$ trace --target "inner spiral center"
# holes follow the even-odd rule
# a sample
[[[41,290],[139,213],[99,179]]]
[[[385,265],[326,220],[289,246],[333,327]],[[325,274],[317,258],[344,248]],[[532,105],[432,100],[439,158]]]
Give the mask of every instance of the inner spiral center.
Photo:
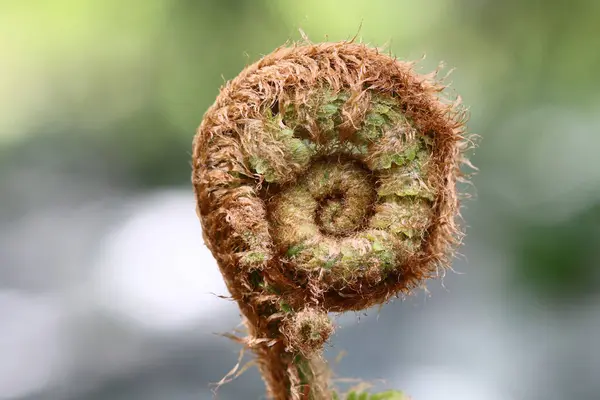
[[[365,170],[353,163],[322,164],[318,163],[309,172],[305,178],[306,189],[314,201],[314,222],[321,233],[327,236],[342,237],[348,236],[360,229],[369,216],[369,210],[374,200],[374,189]]]
[[[353,162],[315,162],[295,184],[286,188],[272,198],[270,217],[278,244],[284,249],[308,241],[322,242],[326,240],[340,240],[348,238],[365,229],[371,219],[376,198],[375,185],[368,172],[361,166]]]
[[[357,227],[357,221],[352,219],[352,210],[349,210],[344,193],[339,191],[335,191],[328,195],[318,200],[318,207],[315,213],[315,220],[322,233],[334,236],[346,236],[353,232]]]

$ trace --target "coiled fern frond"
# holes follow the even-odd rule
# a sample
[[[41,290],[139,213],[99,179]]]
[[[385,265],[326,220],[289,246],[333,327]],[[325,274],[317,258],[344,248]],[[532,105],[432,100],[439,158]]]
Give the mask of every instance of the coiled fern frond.
[[[245,316],[250,335],[244,342],[255,351],[271,397],[278,399],[331,398],[319,353],[333,329],[327,313],[362,309],[409,292],[445,269],[462,237],[455,220],[459,205],[456,187],[463,150],[468,141],[464,131],[465,113],[458,103],[442,99],[443,87],[433,75],[423,76],[413,71],[414,64],[400,61],[361,44],[343,42],[282,47],[248,67],[223,87],[215,103],[206,113],[195,137],[193,148],[193,182],[206,243],[216,259],[230,291]]]

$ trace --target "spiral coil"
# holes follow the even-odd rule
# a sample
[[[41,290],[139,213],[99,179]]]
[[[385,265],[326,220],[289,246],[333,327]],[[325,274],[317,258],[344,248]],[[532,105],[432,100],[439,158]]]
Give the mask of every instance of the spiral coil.
[[[214,104],[206,113],[193,143],[193,181],[206,244],[217,260],[233,298],[237,300],[249,324],[253,339],[283,343],[287,352],[308,355],[319,349],[333,329],[323,318],[325,312],[362,309],[411,290],[446,267],[461,235],[454,220],[458,212],[456,185],[465,142],[465,112],[457,103],[445,102],[440,94],[444,88],[434,77],[415,74],[412,63],[401,62],[364,45],[348,42],[284,46],[247,68],[223,88]]]

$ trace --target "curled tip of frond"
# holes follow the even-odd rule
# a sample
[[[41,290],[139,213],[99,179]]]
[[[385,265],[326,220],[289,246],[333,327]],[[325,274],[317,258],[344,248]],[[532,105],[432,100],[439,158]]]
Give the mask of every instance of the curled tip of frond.
[[[425,280],[443,275],[462,240],[463,232],[457,221],[460,207],[456,183],[468,177],[460,166],[471,166],[464,153],[474,146],[474,139],[465,130],[468,114],[459,97],[447,98],[445,79],[439,77],[442,67],[425,76],[416,72],[414,62],[404,62],[352,39],[341,43],[312,43],[301,30],[302,42],[283,46],[248,67],[224,86],[212,107],[206,113],[193,141],[193,181],[205,242],[217,260],[232,295],[240,305],[252,329],[250,334],[304,354],[320,347],[331,332],[325,312],[362,309],[422,287]]]
[[[464,129],[468,116],[459,96],[449,100],[444,94],[446,87],[439,76],[442,66],[426,76],[416,73],[412,62],[399,61],[354,40],[338,43],[311,43],[301,30],[303,42],[279,48],[246,69],[224,87],[215,103],[206,114],[194,142],[194,183],[207,242],[235,293],[265,292],[265,283],[293,298],[285,300],[293,305],[297,302],[286,289],[302,287],[310,289],[297,297],[317,301],[335,310],[360,308],[383,301],[398,292],[405,293],[425,279],[435,276],[439,266],[448,265],[462,234],[456,222],[459,208],[456,183],[465,178],[460,163],[470,166],[463,153],[474,144]],[[247,283],[252,280],[245,275],[258,270],[259,287]]]

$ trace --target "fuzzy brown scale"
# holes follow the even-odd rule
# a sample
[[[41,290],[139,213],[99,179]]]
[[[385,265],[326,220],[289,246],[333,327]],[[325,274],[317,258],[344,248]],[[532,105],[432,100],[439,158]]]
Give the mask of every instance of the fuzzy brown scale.
[[[333,329],[325,313],[361,309],[409,292],[445,268],[461,235],[455,222],[458,206],[455,184],[460,173],[461,147],[465,142],[464,113],[457,103],[447,103],[441,96],[442,87],[434,77],[415,74],[412,63],[401,62],[364,45],[346,42],[282,47],[246,69],[222,89],[214,105],[206,113],[194,141],[193,180],[205,241],[217,260],[233,298],[238,301],[249,328],[248,346],[254,349],[271,397],[278,399],[305,398],[295,385],[317,361],[322,346]],[[309,372],[315,393],[326,393],[327,382]],[[296,361],[299,354],[306,358],[301,367]]]

